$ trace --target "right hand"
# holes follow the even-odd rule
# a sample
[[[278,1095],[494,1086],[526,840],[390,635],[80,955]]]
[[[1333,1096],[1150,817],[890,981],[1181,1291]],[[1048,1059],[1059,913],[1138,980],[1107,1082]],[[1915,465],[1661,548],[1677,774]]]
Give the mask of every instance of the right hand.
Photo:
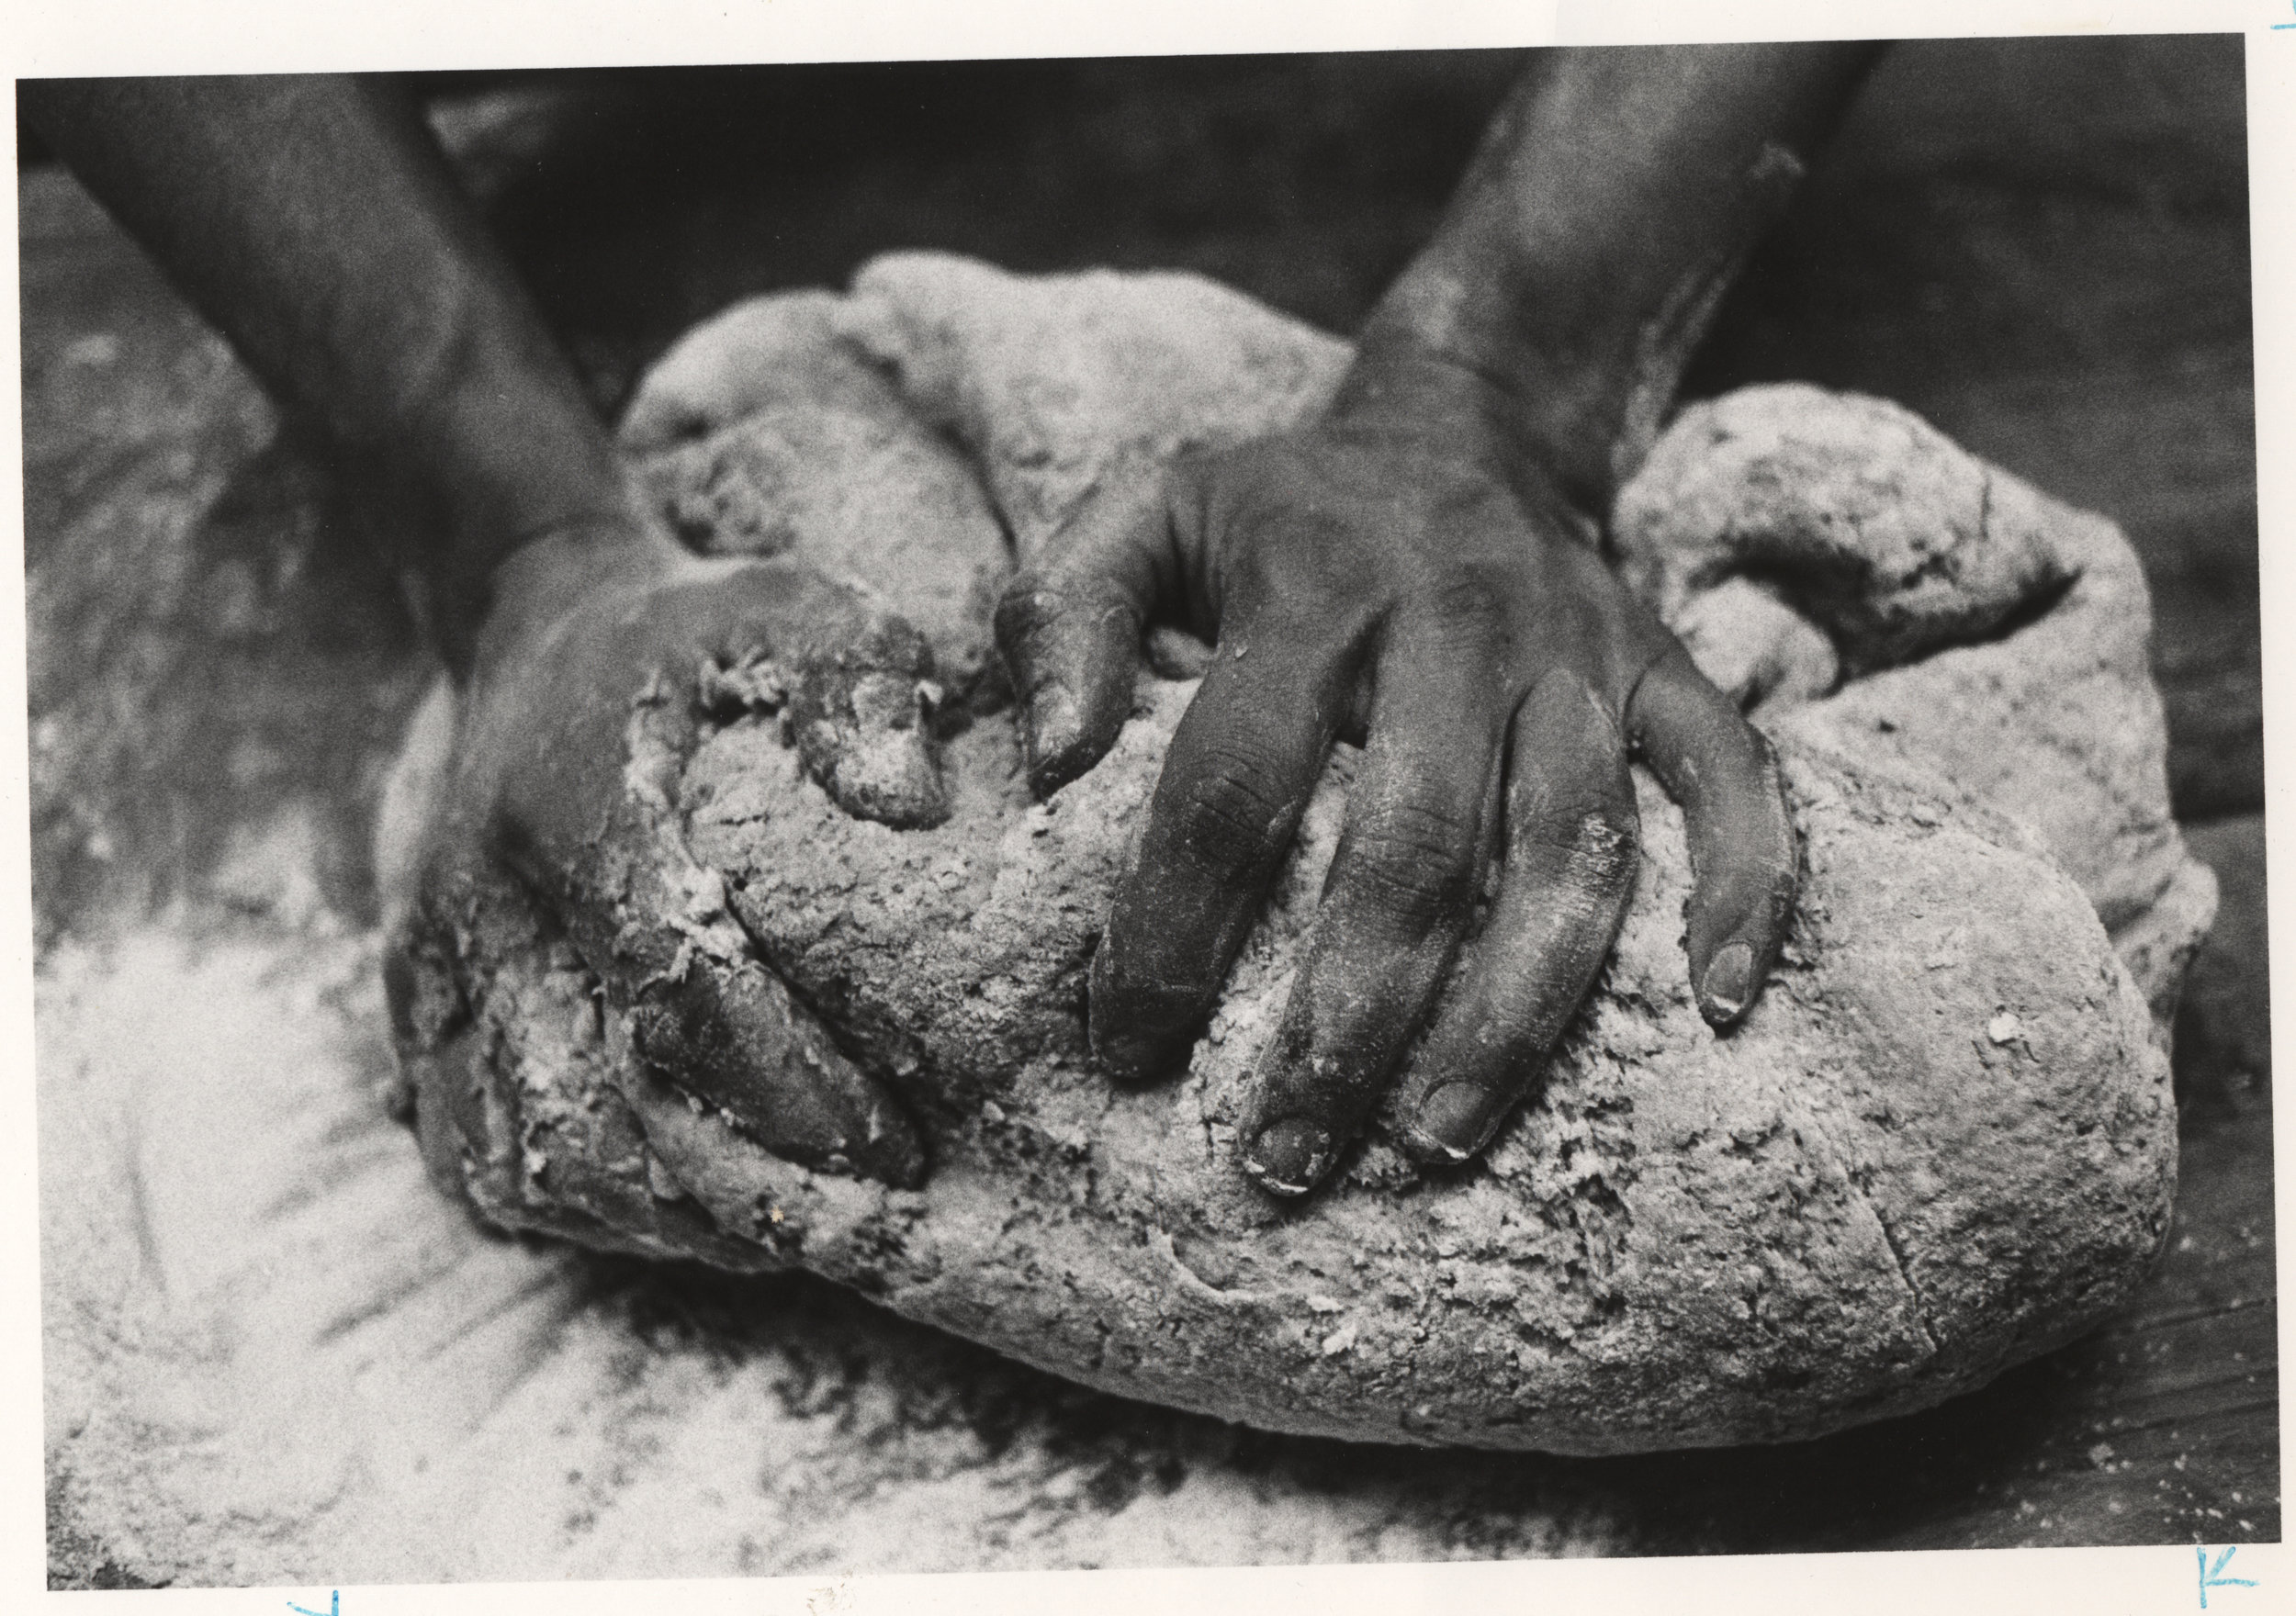
[[[1688,981],[1706,1022],[1724,1034],[1746,1016],[1786,937],[1797,885],[1797,846],[1771,748],[1601,559],[1551,469],[1509,432],[1507,403],[1474,371],[1393,346],[1361,357],[1333,409],[1291,432],[1176,461],[1165,474],[1118,485],[1082,510],[1006,593],[996,623],[1021,704],[1032,787],[1047,793],[1097,762],[1130,713],[1141,630],[1157,619],[1181,619],[1217,650],[1167,751],[1133,864],[1119,886],[1090,982],[1090,1036],[1106,1067],[1137,1082],[1182,1071],[1284,861],[1334,737],[1360,734],[1366,746],[1316,918],[1281,1022],[1262,1057],[1241,1117],[1244,1169],[1273,1195],[1309,1193],[1398,1081],[1399,1147],[1422,1161],[1455,1164],[1479,1152],[1528,1093],[1608,956],[1634,889],[1639,825],[1629,757],[1650,767],[1683,809],[1697,877],[1684,920]],[[1497,865],[1501,874],[1473,962],[1446,998],[1445,982]]]
[[[750,950],[715,876],[684,854],[676,801],[679,774],[696,740],[701,668],[765,656],[805,671],[807,686],[886,675],[914,679],[929,671],[929,652],[914,631],[808,568],[785,561],[701,559],[636,519],[535,539],[501,567],[462,699],[452,758],[423,841],[415,895],[386,967],[394,1030],[405,1048],[435,1048],[467,1016],[458,963],[488,888],[512,877],[558,921],[613,1008],[628,1016],[635,1055],[673,1085],[723,1109],[768,1150],[799,1164],[916,1186],[926,1169],[921,1143],[891,1093],[850,1060]]]

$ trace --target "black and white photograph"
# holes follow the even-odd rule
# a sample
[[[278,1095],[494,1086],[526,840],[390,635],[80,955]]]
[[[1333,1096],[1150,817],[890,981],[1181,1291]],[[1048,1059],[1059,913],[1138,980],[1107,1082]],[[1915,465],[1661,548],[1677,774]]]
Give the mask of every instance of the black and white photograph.
[[[38,1354],[6,1387],[39,1423],[47,1590],[249,1588],[358,1616],[362,1586],[869,1578],[895,1575],[1837,1554],[2146,1548],[2180,1609],[2268,1610],[2282,1524],[2266,858],[2267,759],[2250,107],[2270,21],[2238,31],[1807,39],[1182,51],[771,60],[451,61],[410,69],[16,75],[29,921],[18,1073],[37,1145]]]

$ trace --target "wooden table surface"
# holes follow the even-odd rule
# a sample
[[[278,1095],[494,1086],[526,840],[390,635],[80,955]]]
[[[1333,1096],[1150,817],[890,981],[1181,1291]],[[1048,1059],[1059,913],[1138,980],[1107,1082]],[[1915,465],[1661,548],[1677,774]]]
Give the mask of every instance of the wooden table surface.
[[[1899,48],[1721,317],[1693,389],[1790,376],[1894,395],[1980,453],[2128,528],[2154,582],[2176,802],[2224,898],[2178,1027],[2183,1173],[2172,1248],[2146,1291],[2106,1330],[1931,1413],[1800,1446],[1592,1462],[1365,1448],[1264,1435],[1087,1393],[903,1325],[810,1281],[728,1295],[713,1276],[601,1270],[642,1312],[740,1337],[769,1296],[778,1342],[824,1410],[891,1376],[931,1420],[964,1424],[989,1454],[1026,1444],[1063,1483],[979,1526],[974,1564],[1092,1564],[1091,1524],[1208,1478],[1280,1520],[1230,1557],[1750,1551],[2258,1541],[2280,1535],[2255,491],[2241,47],[2237,39],[1927,43]],[[670,336],[736,295],[838,280],[873,251],[921,244],[976,252],[1019,268],[1174,265],[1209,272],[1334,329],[1347,329],[1428,228],[1513,61],[1485,55],[769,72],[701,81],[437,83],[441,118],[514,252],[608,404]],[[317,908],[355,927],[375,917],[365,835],[379,769],[428,671],[390,581],[364,554],[217,346],[66,177],[34,166],[22,188],[23,295],[36,901],[41,953],[161,916],[285,938]],[[75,1588],[165,1579],[81,1527],[62,1448],[51,1451],[51,1580]],[[318,841],[298,920],[234,858],[239,832],[286,804],[305,807]],[[1065,1526],[1032,1557],[1014,1525],[1054,1498]]]

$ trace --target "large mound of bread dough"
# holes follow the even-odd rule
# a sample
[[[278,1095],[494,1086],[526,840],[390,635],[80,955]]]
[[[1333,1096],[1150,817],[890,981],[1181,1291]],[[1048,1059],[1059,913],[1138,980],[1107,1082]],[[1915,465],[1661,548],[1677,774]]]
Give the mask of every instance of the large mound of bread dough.
[[[1693,1004],[1680,941],[1689,869],[1679,813],[1639,774],[1643,868],[1614,960],[1532,1101],[1467,1169],[1423,1174],[1373,1132],[1304,1206],[1277,1206],[1241,1174],[1233,1120],[1256,1054],[1274,1027],[1334,842],[1354,753],[1336,749],[1287,874],[1183,1080],[1142,1092],[1113,1086],[1087,1060],[1082,1016],[1087,957],[1189,683],[1168,646],[1111,756],[1042,805],[1030,802],[987,645],[996,585],[1100,483],[1138,461],[1286,427],[1319,406],[1346,360],[1345,346],[1205,281],[1168,275],[1016,278],[962,260],[913,254],[873,264],[850,292],[760,299],[698,329],[656,367],[625,416],[624,443],[664,514],[700,548],[790,554],[873,587],[933,641],[940,724],[902,732],[939,780],[935,824],[898,828],[849,813],[779,712],[721,714],[685,765],[667,836],[839,1049],[894,1082],[928,1139],[930,1180],[914,1192],[788,1166],[639,1063],[574,955],[513,889],[496,891],[456,942],[470,1025],[402,1054],[433,1165],[493,1220],[592,1243],[743,1269],[807,1267],[896,1309],[1088,1384],[1287,1431],[1591,1453],[1799,1438],[1936,1403],[2093,1325],[2134,1288],[2167,1232],[2177,1147],[2162,1026],[2215,898],[2169,819],[2143,578],[2120,533],[1979,462],[1893,405],[1795,386],[1755,389],[1683,410],[1619,499],[1608,537],[1626,575],[1777,742],[1806,860],[1803,899],[1787,953],[1743,1028],[1717,1038]],[[381,867],[395,881],[453,712],[443,696],[425,710],[387,809]]]

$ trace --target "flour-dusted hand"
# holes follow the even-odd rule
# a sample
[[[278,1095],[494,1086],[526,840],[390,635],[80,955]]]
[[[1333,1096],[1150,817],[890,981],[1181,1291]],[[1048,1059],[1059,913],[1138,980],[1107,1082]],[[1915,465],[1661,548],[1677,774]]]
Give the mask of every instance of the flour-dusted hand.
[[[1444,1001],[1401,1094],[1405,1148],[1431,1161],[1461,1160],[1480,1148],[1525,1091],[1603,965],[1633,889],[1638,830],[1628,755],[1642,756],[1686,808],[1700,876],[1689,915],[1688,960],[1702,1012],[1719,1027],[1741,1016],[1782,943],[1795,892],[1795,847],[1769,748],[1602,562],[1583,518],[1496,425],[1505,407],[1479,378],[1414,354],[1362,362],[1328,416],[1300,432],[1179,463],[1089,505],[1005,598],[998,631],[1020,690],[1032,782],[1048,791],[1097,761],[1129,712],[1140,631],[1151,620],[1181,618],[1216,645],[1205,679],[1168,752],[1142,841],[1094,962],[1090,1005],[1095,1047],[1114,1070],[1142,1079],[1181,1067],[1284,860],[1333,739],[1362,738],[1366,750],[1310,948],[1244,1122],[1247,1164],[1269,1189],[1293,1195],[1313,1186],[1383,1094],[1460,946],[1494,864],[1501,879],[1469,969]]]
[[[427,832],[409,930],[388,974],[402,1048],[450,1038],[457,1013],[458,930],[509,875],[570,938],[655,1071],[793,1159],[913,1183],[923,1169],[917,1139],[887,1095],[846,1060],[748,951],[719,882],[683,856],[671,791],[702,706],[766,692],[763,657],[809,768],[851,811],[895,823],[928,823],[946,807],[916,705],[928,652],[920,636],[844,589],[789,563],[708,562],[687,554],[636,516],[621,466],[571,367],[462,194],[403,84],[373,78],[268,76],[44,82],[27,90],[26,107],[81,177],[141,240],[360,492],[420,597],[433,644],[457,689],[454,749]]]
[[[635,525],[540,539],[514,555],[498,579],[495,609],[481,632],[448,766],[424,839],[415,890],[388,971],[396,1035],[415,1052],[451,1036],[465,990],[460,970],[488,886],[508,872],[559,923],[612,1007],[626,1016],[636,1054],[658,1078],[732,1116],[751,1137],[788,1161],[914,1185],[924,1173],[922,1149],[895,1098],[847,1058],[756,957],[726,903],[722,879],[687,854],[675,796],[702,721],[814,692],[816,704],[852,713],[854,692],[878,685],[911,691],[930,668],[922,638],[846,587],[792,563],[700,559]],[[852,790],[856,754],[908,749],[931,766],[915,726],[843,727],[799,714],[792,722],[827,731],[807,761],[849,807],[884,818],[884,791]]]
[[[916,1193],[789,1167],[636,1069],[613,1019],[598,1028],[574,952],[515,913],[472,961],[473,1196],[496,1220],[738,1270],[801,1265],[905,1313],[1092,1384],[1247,1422],[1331,1436],[1595,1452],[1787,1438],[1929,1404],[2126,1298],[2161,1241],[2176,1154],[2169,1077],[2131,975],[2171,981],[2200,919],[2177,876],[2144,634],[2142,571],[2106,524],[2056,508],[2038,541],[2077,579],[1941,655],[1896,668],[1862,661],[1838,592],[1774,608],[1863,670],[1816,697],[1766,710],[1803,847],[1793,960],[1737,1032],[1717,1039],[1688,991],[1682,920],[1696,883],[1683,820],[1647,769],[1634,769],[1642,843],[1634,903],[1535,1113],[1504,1127],[1491,1166],[1408,1174],[1382,1141],[1306,1204],[1273,1205],[1243,1170],[1255,1084],[1306,960],[1360,753],[1335,758],[1316,787],[1293,856],[1182,1083],[1128,1091],[1092,1076],[1083,1015],[1095,946],[1195,685],[1142,679],[1110,752],[1042,806],[1029,803],[1010,712],[950,724],[944,747],[957,810],[940,825],[892,834],[831,801],[771,725],[739,722],[704,741],[682,777],[692,850],[721,872],[758,948],[855,1057],[915,1104],[934,1171]],[[1959,527],[2009,508],[1964,477],[1920,477],[1901,423],[1804,388],[1798,402],[1740,398],[1674,426],[1615,507],[1622,545],[1699,565],[1691,600],[1777,578],[1771,547],[1858,514],[1875,562],[1902,554],[1891,533]],[[1161,339],[1115,277],[1097,277],[1107,320],[1068,282],[1043,288],[1064,319],[1123,333],[1079,356],[1071,388],[963,364],[1005,487],[1027,492],[1053,444],[1147,438],[1094,405],[1095,381],[1201,352],[1195,309],[1166,300]],[[1777,618],[1728,612],[1705,620],[1702,655],[1735,679],[1783,634]],[[1204,385],[1243,400],[1284,350],[1231,344],[1206,359]],[[2033,836],[2110,872],[2124,971],[2089,899]],[[1034,286],[956,285],[992,327]],[[859,443],[807,470],[829,487],[880,462]],[[1427,1309],[1394,1305],[1430,1289],[1430,1246],[1457,1247]],[[806,554],[836,568],[872,550],[836,537]],[[1864,491],[1896,486],[1920,502],[1872,513]],[[1999,570],[1964,564],[1948,588],[1986,590]],[[1188,667],[1168,638],[1150,637],[1157,668]],[[1986,1036],[2006,1004],[2019,1024],[2007,1045]],[[1571,1282],[1522,1286],[1526,1262]],[[2032,828],[1995,817],[2046,800]],[[1653,503],[1686,525],[1652,533]]]
[[[1604,566],[1596,521],[1643,451],[1728,277],[1792,190],[1805,148],[1828,128],[1873,55],[1869,47],[1764,47],[1542,53],[1502,111],[1441,228],[1374,312],[1334,403],[1305,430],[1146,472],[1099,494],[1005,597],[997,629],[1020,696],[1032,785],[1046,791],[1093,765],[1124,722],[1142,629],[1178,620],[1218,645],[1170,753],[1092,973],[1095,1047],[1118,1073],[1154,1077],[1182,1065],[1282,864],[1333,738],[1359,732],[1366,750],[1310,948],[1244,1122],[1247,1168],[1271,1192],[1296,1195],[1315,1185],[1380,1098],[1416,1034],[1427,1032],[1399,1099],[1404,1148],[1429,1161],[1463,1160],[1481,1148],[1523,1094],[1602,967],[1633,888],[1637,824],[1627,758],[1642,758],[1685,810],[1698,877],[1685,919],[1689,982],[1706,1021],[1728,1030],[1753,1004],[1789,926],[1797,872],[1795,840],[1768,746]],[[1425,1021],[1496,864],[1502,879],[1463,980]]]

